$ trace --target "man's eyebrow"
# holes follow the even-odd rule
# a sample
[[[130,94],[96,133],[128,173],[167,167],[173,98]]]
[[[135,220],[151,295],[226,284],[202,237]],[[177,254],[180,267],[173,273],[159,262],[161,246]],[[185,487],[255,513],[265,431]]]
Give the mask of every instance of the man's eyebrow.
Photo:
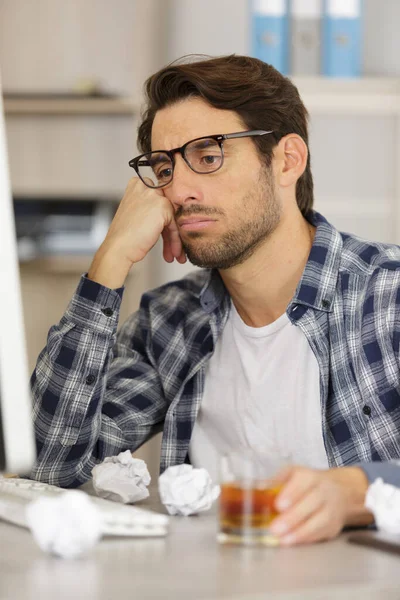
[[[152,165],[164,162],[170,161],[170,160],[169,156],[165,153],[168,151],[155,151],[155,152],[154,156],[150,156],[151,160],[147,161],[152,163]]]
[[[218,143],[212,138],[208,138],[204,139],[198,139],[190,140],[190,141],[193,145],[193,146],[201,148],[207,148],[207,147],[212,145],[214,146],[218,146]]]

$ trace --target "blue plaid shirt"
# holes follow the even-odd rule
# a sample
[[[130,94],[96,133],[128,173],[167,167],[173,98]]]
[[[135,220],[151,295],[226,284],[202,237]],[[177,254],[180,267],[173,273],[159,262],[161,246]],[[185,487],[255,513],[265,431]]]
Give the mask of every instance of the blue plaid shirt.
[[[82,277],[76,293],[59,324],[50,329],[47,346],[40,355],[32,379],[38,458],[32,474],[34,478],[67,487],[78,486],[90,478],[92,468],[106,457],[127,449],[134,451],[158,431],[163,430],[160,470],[186,461],[192,431],[203,394],[206,366],[229,315],[230,298],[217,271],[202,270],[143,295],[139,310],[129,318],[117,334],[118,318],[123,289],[111,290]],[[380,475],[388,482],[399,483],[400,434],[400,380],[399,357],[400,335],[400,247],[367,242],[351,235],[340,233],[318,213],[311,213],[310,220],[317,228],[310,255],[296,292],[286,310],[290,321],[304,333],[318,361],[320,372],[320,395],[323,438],[330,467],[360,464],[371,481]]]

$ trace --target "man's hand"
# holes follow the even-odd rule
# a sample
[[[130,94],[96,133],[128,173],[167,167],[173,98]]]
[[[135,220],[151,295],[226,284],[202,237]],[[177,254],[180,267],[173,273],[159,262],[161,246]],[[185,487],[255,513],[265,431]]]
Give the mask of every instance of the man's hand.
[[[277,497],[276,506],[280,514],[271,525],[271,532],[278,536],[282,545],[290,545],[315,542],[326,540],[336,537],[346,525],[367,525],[373,522],[373,516],[364,506],[365,496],[368,486],[368,481],[362,469],[355,467],[345,467],[332,469],[324,471],[301,467],[289,467],[279,477],[283,484],[283,488]]]
[[[106,237],[95,256],[88,274],[88,278],[111,288],[117,288],[123,285],[127,275],[132,265],[142,260],[162,235],[164,245],[163,250],[164,259],[168,262],[172,262],[175,258],[183,264],[186,260],[177,226],[175,222],[173,206],[160,189],[153,189],[145,186],[139,178],[133,177],[129,182],[124,195],[112,222]]]

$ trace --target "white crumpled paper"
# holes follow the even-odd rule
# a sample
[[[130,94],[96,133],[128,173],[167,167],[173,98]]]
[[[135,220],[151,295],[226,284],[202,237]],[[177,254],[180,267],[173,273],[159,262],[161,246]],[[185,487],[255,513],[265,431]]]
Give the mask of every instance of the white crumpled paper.
[[[100,513],[98,509],[84,492],[76,490],[70,490],[56,495],[42,496],[29,504],[26,508],[26,519],[34,538],[43,551],[65,558],[75,558],[84,554],[93,548],[102,535],[102,522]]]
[[[366,495],[365,506],[373,512],[377,528],[385,532],[392,534],[400,534],[400,489],[392,485],[384,483],[382,479],[378,478],[369,487]]]
[[[210,509],[213,503],[218,497],[220,493],[220,486],[212,484],[211,478],[206,469],[200,468],[195,468],[187,463],[182,465],[172,466],[165,470],[159,478],[158,484],[161,501],[165,506],[169,514],[186,516],[208,510]]]
[[[115,456],[106,458],[102,463],[94,467],[92,471],[93,479],[93,487],[97,495],[106,499],[127,504],[136,502],[146,498],[150,495],[147,487],[150,483],[151,479],[146,463],[142,459],[133,458],[130,451],[127,450]]]

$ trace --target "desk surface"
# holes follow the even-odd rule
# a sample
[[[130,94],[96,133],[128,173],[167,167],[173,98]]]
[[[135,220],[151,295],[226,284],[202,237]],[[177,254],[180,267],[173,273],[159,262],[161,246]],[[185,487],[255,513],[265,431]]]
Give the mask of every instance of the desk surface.
[[[110,600],[126,598],[176,600],[261,600],[267,598],[282,600],[334,600],[371,599],[400,600],[400,558],[395,555],[347,543],[347,533],[328,543],[292,548],[250,548],[219,545],[216,541],[216,510],[192,517],[171,517],[170,530],[168,537],[154,539],[104,538],[87,558],[74,560],[63,560],[46,555],[38,548],[29,531],[3,522],[0,523],[0,600]],[[161,509],[154,489],[151,498],[141,504],[150,508]]]

